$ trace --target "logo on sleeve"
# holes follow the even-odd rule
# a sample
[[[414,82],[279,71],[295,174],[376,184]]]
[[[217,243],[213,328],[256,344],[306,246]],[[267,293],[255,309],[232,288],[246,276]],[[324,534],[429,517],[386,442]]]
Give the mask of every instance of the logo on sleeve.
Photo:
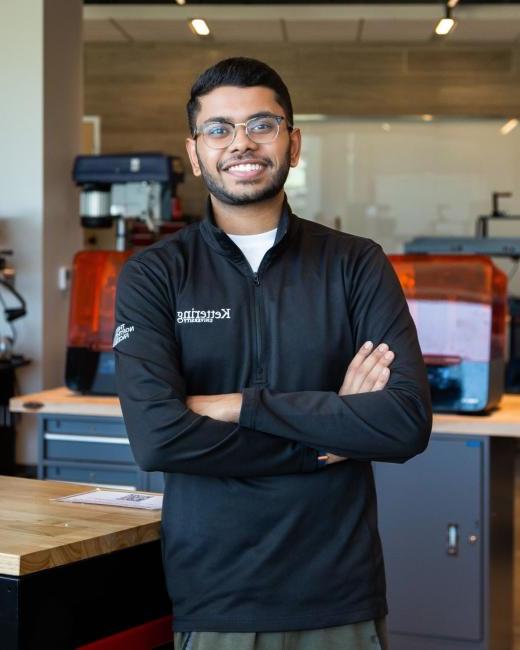
[[[113,347],[115,347],[122,341],[130,338],[130,334],[135,330],[135,326],[127,326],[123,323],[115,329],[113,343]]]
[[[183,311],[177,311],[177,323],[212,323],[216,320],[231,319],[231,308],[223,308],[215,310],[197,310],[193,308],[191,310]]]

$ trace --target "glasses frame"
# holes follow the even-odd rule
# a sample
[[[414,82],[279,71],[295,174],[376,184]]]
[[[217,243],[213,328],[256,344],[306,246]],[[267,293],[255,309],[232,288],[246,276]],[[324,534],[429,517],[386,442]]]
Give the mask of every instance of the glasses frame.
[[[252,117],[244,122],[238,123],[234,123],[222,120],[218,121],[211,121],[207,122],[201,127],[194,128],[193,139],[196,140],[198,136],[202,136],[207,147],[217,150],[227,148],[233,144],[236,138],[237,131],[237,127],[243,126],[247,137],[256,144],[270,144],[276,140],[280,131],[280,124],[284,119],[287,123],[287,128],[289,133],[293,132],[294,127],[288,123],[287,119],[283,116],[267,114],[268,115],[260,115]],[[233,138],[230,142],[222,146],[216,146],[209,144],[204,137],[204,133],[203,131],[204,125],[208,125],[211,124],[226,124],[233,127]],[[277,124],[277,130],[273,138],[266,142],[257,143],[251,136],[248,131],[248,126],[251,122],[265,118],[271,118],[275,120]]]

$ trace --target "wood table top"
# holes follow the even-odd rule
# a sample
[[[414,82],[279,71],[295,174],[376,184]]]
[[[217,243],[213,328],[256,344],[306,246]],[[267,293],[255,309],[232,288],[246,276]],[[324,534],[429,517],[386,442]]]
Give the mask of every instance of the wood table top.
[[[119,399],[115,396],[99,396],[79,395],[64,387],[13,398],[10,402],[10,410],[15,412],[61,414],[91,416],[122,417]],[[520,438],[520,395],[505,394],[498,408],[486,414],[469,415],[445,414],[435,413],[433,419],[433,433],[448,434],[483,435],[515,437]]]
[[[113,417],[122,417],[122,413],[119,400],[117,396],[82,395],[74,392],[65,387],[61,387],[40,392],[11,398],[9,407],[11,412],[30,413],[38,414],[42,413],[70,415]]]
[[[0,476],[0,574],[19,576],[97,556],[159,539],[161,510],[147,510],[53,501],[55,498],[89,491],[89,486],[4,476]]]

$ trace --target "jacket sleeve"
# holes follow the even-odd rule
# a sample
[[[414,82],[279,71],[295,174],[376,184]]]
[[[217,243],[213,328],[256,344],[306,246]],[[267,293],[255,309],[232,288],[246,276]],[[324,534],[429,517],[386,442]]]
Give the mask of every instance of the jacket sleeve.
[[[431,407],[429,386],[414,324],[396,274],[380,246],[374,244],[365,253],[345,282],[348,308],[351,320],[354,345],[357,351],[366,340],[372,340],[376,345],[385,341],[395,353],[388,385],[381,391],[340,397],[336,392],[311,391],[284,393],[258,388],[245,388],[239,424],[264,432],[271,433],[353,459],[403,462],[426,448],[431,431]]]
[[[228,477],[245,477],[294,473],[313,471],[317,466],[317,452],[299,443],[245,427],[197,415],[185,406],[186,390],[180,366],[178,345],[174,335],[174,310],[166,281],[140,261],[133,259],[125,264],[119,277],[116,301],[116,327],[114,335],[117,386],[128,436],[137,464],[146,471],[162,471]]]

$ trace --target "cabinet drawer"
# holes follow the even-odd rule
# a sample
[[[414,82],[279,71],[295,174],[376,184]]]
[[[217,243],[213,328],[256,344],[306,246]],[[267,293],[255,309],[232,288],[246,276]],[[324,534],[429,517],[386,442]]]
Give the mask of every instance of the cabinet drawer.
[[[125,470],[121,471],[98,468],[92,468],[48,466],[44,468],[44,478],[52,480],[85,483],[92,483],[100,485],[116,485],[131,488],[136,488],[138,480],[138,470]]]
[[[49,459],[113,462],[129,463],[134,464],[133,456],[130,448],[128,439],[115,436],[89,436],[81,434],[72,434],[50,433],[46,432],[44,436],[44,458]]]
[[[107,419],[97,418],[58,418],[44,418],[44,431],[52,433],[62,433],[92,435],[112,436],[119,437],[127,437],[126,430],[122,419],[116,418]]]

